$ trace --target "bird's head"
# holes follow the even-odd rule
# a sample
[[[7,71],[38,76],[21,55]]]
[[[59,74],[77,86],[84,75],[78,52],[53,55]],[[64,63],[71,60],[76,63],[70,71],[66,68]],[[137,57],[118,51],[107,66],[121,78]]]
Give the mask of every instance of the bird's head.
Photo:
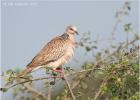
[[[73,35],[78,34],[77,28],[75,26],[71,25],[67,27],[65,31],[65,33],[67,33],[69,35]]]

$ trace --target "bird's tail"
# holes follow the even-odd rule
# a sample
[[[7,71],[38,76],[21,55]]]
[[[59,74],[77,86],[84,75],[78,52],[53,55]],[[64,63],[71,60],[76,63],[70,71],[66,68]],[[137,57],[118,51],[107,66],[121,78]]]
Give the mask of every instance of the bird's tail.
[[[27,66],[27,68],[20,72],[17,76],[19,77],[23,77],[30,73],[33,69],[34,68],[28,68]]]

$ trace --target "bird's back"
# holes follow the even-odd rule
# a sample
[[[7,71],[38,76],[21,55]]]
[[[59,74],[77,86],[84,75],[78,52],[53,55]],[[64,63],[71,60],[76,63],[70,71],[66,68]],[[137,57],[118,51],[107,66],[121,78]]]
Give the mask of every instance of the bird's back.
[[[74,49],[75,45],[74,44],[72,40],[71,42],[71,40],[67,34],[63,34],[63,35],[57,37],[53,39],[41,49],[41,50],[33,59],[27,66],[27,68],[29,68],[41,66],[56,67],[61,66],[66,63],[73,54],[74,53]]]

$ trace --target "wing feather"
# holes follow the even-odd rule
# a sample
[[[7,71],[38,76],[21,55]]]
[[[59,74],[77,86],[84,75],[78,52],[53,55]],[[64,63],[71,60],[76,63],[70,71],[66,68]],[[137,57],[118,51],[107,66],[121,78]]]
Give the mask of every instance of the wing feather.
[[[43,47],[43,48],[32,60],[27,66],[28,68],[40,66],[45,65],[50,62],[56,61],[57,60],[63,56],[67,48],[67,45],[66,40],[65,40],[61,37],[56,37]]]

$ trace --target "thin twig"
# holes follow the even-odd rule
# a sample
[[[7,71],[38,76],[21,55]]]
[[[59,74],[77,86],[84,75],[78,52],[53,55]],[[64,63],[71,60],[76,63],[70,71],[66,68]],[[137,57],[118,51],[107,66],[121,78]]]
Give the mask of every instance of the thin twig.
[[[101,88],[102,86],[107,84],[107,80],[106,77],[100,86],[98,93],[97,91],[96,93],[93,100],[97,100],[97,99],[101,93],[102,92]]]
[[[68,87],[73,100],[77,100],[76,99],[72,90],[70,85],[66,76],[64,74],[64,79]]]
[[[48,91],[48,95],[47,100],[51,100],[51,90],[52,88],[49,84]]]
[[[120,22],[121,21],[119,17],[118,19],[115,23],[114,27],[113,28],[112,35],[112,39],[113,39],[118,26],[118,25]]]
[[[49,77],[45,77],[37,78],[29,80],[19,82],[14,84],[9,87],[8,88],[8,89],[16,86],[22,84],[34,81],[44,80],[44,79],[57,78],[61,78],[57,76],[51,76]]]
[[[118,50],[117,48],[116,50],[109,55],[103,59],[98,60],[96,63],[97,65],[101,62],[108,59],[109,58],[115,54]],[[138,40],[136,37],[135,39],[134,39],[127,43],[121,46],[123,47],[120,48],[125,48],[129,45],[132,44]]]

